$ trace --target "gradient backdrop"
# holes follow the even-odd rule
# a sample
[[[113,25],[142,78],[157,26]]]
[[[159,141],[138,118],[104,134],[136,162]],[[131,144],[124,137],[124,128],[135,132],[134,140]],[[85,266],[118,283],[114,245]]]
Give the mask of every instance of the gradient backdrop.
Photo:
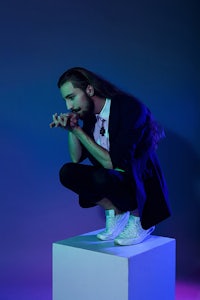
[[[58,171],[62,164],[69,160],[66,131],[58,129],[48,129],[53,113],[66,111],[56,85],[58,77],[69,67],[82,66],[90,69],[135,95],[145,103],[165,128],[167,137],[160,145],[158,153],[168,184],[174,216],[157,226],[156,234],[177,238],[177,279],[187,283],[200,281],[200,139],[199,58],[199,24],[198,1],[127,0],[123,1],[65,0],[1,0],[0,9],[0,92],[1,114],[0,123],[1,139],[0,156],[1,162],[0,173],[0,198],[1,202],[0,215],[0,300],[34,300],[51,300],[51,252],[52,242],[103,227],[104,223],[103,213],[98,207],[86,210],[79,208],[76,195],[68,191],[61,186],[58,179]],[[193,299],[200,299],[200,290],[190,294]]]

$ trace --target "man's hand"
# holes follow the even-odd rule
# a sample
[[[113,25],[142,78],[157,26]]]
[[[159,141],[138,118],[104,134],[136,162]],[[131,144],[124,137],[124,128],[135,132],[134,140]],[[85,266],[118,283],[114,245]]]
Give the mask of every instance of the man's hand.
[[[53,122],[52,122],[49,124],[50,128],[56,127],[60,127],[65,129],[72,130],[76,127],[78,126],[78,115],[75,113],[67,113],[63,114],[62,112],[59,116],[56,112],[53,116]]]

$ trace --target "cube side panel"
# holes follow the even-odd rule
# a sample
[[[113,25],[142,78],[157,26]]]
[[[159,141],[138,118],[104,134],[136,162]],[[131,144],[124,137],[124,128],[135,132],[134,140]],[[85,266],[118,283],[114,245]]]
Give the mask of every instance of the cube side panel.
[[[130,258],[129,263],[129,300],[138,300],[136,299],[144,300],[148,299],[159,300],[175,300],[175,279],[176,257],[176,247],[175,240],[171,239],[168,243],[155,248],[145,253]]]
[[[73,299],[80,300],[84,299],[91,300],[100,300],[104,299],[115,300],[128,300],[128,260],[124,258],[97,252],[90,251],[83,249],[55,244],[53,246],[53,300],[60,300]]]

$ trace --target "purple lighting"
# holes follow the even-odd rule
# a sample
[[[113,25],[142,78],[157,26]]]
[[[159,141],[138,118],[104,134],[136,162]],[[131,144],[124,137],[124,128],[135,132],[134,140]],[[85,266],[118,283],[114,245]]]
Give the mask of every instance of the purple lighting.
[[[185,282],[181,281],[177,281],[176,286],[176,300],[199,300],[200,298],[200,284],[190,283]]]

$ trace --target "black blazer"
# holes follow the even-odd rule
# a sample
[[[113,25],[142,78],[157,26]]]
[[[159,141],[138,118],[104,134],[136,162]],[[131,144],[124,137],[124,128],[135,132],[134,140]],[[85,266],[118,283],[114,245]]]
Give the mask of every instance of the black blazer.
[[[120,168],[131,175],[131,183],[138,203],[138,207],[142,225],[144,229],[146,229],[160,222],[170,216],[170,209],[167,189],[164,177],[162,172],[154,149],[152,145],[151,113],[146,106],[136,99],[130,96],[124,95],[120,95],[112,98],[111,103],[109,122],[110,157],[111,157],[113,168]],[[84,122],[83,129],[93,138],[94,125],[96,121],[95,117]],[[100,165],[85,148],[84,150],[82,159],[88,157],[94,165]]]

